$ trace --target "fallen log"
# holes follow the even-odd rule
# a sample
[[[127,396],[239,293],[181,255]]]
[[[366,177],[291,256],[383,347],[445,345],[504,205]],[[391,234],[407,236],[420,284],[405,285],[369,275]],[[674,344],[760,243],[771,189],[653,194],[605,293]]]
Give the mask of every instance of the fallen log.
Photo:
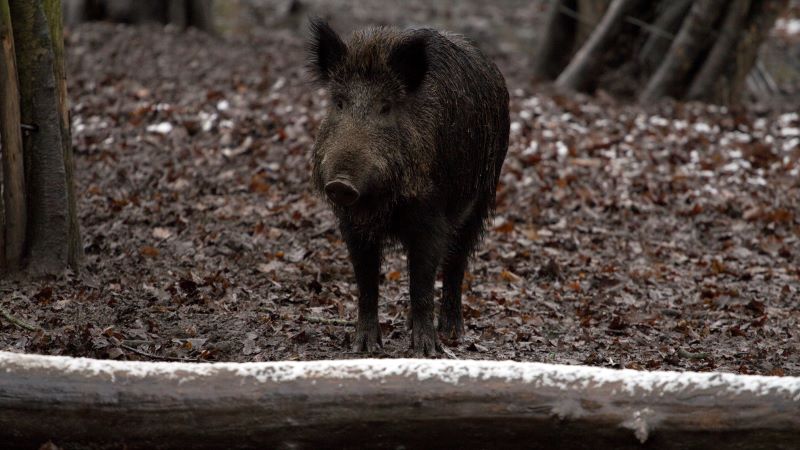
[[[420,360],[353,360],[253,363],[220,363],[126,362],[0,352],[0,440],[5,448],[34,448],[49,440],[65,448],[314,448],[347,447],[429,448],[450,447],[477,448],[495,447],[554,448],[667,448],[800,448],[800,378],[752,376],[715,373],[652,372],[502,361]]]

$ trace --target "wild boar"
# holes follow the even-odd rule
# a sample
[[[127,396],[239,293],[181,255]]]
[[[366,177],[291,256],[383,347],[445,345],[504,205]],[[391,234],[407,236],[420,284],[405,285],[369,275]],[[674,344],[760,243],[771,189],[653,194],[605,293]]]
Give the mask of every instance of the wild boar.
[[[434,324],[434,283],[440,265],[444,275],[438,329],[450,339],[459,339],[464,331],[461,307],[462,284],[469,257],[481,239],[487,220],[494,210],[495,193],[509,140],[509,98],[504,78],[494,63],[462,36],[430,29],[370,28],[355,32],[346,43],[325,21],[311,19],[308,56],[310,72],[326,90],[331,101],[313,146],[312,177],[314,187],[329,199],[348,248],[359,290],[358,313],[354,351],[372,351],[383,345],[378,319],[379,278],[383,251],[393,243],[400,243],[407,253],[410,288],[411,347],[416,355],[432,356],[441,349]]]

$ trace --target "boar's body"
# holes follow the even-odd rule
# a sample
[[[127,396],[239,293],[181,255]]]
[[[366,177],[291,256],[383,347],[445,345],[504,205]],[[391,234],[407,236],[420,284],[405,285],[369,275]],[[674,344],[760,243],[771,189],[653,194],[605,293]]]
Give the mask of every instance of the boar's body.
[[[405,30],[373,28],[355,33],[346,45],[324,22],[312,21],[311,69],[328,90],[332,103],[318,133],[313,156],[313,182],[331,201],[352,260],[360,293],[355,349],[371,351],[381,344],[377,315],[378,284],[381,257],[387,242],[400,242],[407,251],[410,276],[412,347],[417,354],[433,355],[439,343],[433,325],[433,286],[437,269],[442,265],[444,282],[439,327],[449,338],[458,339],[464,331],[461,313],[461,286],[468,258],[478,242],[494,204],[495,192],[507,148],[509,128],[508,95],[503,77],[494,64],[462,37],[429,29]]]

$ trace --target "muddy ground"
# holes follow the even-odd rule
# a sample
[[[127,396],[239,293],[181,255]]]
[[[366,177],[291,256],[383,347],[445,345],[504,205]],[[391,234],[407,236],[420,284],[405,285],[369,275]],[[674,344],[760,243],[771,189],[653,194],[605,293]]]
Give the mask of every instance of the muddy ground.
[[[406,3],[390,16],[374,4],[353,13],[334,1],[322,12],[345,29],[368,23],[436,23],[474,36],[496,60],[509,79],[512,114],[511,142],[498,195],[498,214],[471,266],[464,301],[467,332],[463,343],[449,343],[443,358],[506,359],[613,367],[800,375],[800,118],[789,102],[731,110],[699,104],[666,102],[646,108],[620,104],[600,94],[594,97],[555,95],[526,81],[529,58],[518,50],[531,37],[518,29],[528,20],[535,24],[540,12],[534,5],[491,10],[491,2],[462,2],[452,11]],[[309,188],[309,151],[328,99],[306,81],[303,69],[303,38],[295,22],[268,15],[247,19],[270,27],[244,25],[219,37],[165,28],[86,24],[69,31],[67,45],[80,218],[86,255],[84,269],[53,280],[0,281],[0,307],[41,330],[29,331],[0,318],[0,350],[139,360],[265,361],[363,357],[349,351],[356,294],[352,272],[331,212]],[[385,349],[374,357],[409,357],[407,276],[403,256],[393,252],[384,263],[380,313]]]

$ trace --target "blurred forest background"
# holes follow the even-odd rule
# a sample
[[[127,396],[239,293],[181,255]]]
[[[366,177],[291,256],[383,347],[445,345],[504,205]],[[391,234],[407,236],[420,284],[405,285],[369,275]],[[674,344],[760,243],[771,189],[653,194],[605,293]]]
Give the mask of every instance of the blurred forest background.
[[[63,0],[68,120],[64,121],[74,157],[74,193],[59,197],[73,203],[80,234],[63,222],[63,259],[29,272],[53,272],[48,279],[9,274],[0,281],[0,349],[121,359],[253,361],[347,357],[355,313],[355,286],[344,246],[325,202],[310,191],[309,150],[329,99],[310,83],[304,69],[307,16],[323,16],[343,35],[367,25],[431,26],[465,34],[495,60],[506,77],[511,95],[511,142],[498,193],[498,213],[468,275],[465,301],[466,338],[446,348],[447,357],[529,360],[643,369],[683,369],[800,375],[800,138],[800,1],[787,1],[471,1],[344,1],[177,0],[161,2],[114,0]],[[384,264],[380,313],[386,356],[406,356],[407,281],[402,257],[392,254]],[[4,232],[23,269],[30,268],[36,234],[15,233]],[[17,128],[25,142],[44,133],[25,117]],[[67,117],[60,108],[48,117]],[[60,168],[71,167],[66,152]],[[4,195],[11,179],[4,175]]]
[[[507,0],[480,5],[453,1],[427,2],[409,2],[398,8],[384,8],[380,2],[317,1],[211,0],[140,1],[126,0],[64,0],[65,23],[73,25],[86,21],[108,20],[125,23],[158,23],[228,34],[246,33],[259,28],[285,28],[303,32],[306,18],[310,15],[332,18],[345,31],[372,25],[390,25],[402,27],[431,26],[465,34],[498,58],[507,59],[512,55],[516,63],[507,69],[528,68],[520,76],[536,81],[555,80],[558,86],[582,91],[609,90],[618,96],[631,97],[639,90],[643,101],[651,101],[663,96],[682,97],[719,103],[738,103],[743,95],[762,99],[796,92],[798,58],[796,47],[776,38],[796,36],[798,1],[794,0],[678,1],[638,2],[634,0],[553,0],[525,1]]]

